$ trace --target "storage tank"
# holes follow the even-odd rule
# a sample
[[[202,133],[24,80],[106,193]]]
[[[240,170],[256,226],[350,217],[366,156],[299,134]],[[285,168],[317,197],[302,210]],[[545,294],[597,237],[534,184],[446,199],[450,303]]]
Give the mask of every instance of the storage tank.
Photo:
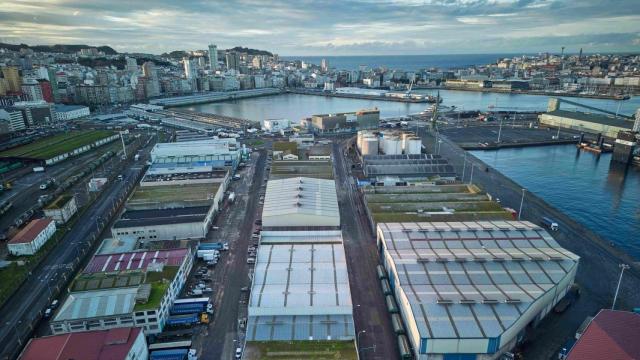
[[[394,135],[390,135],[392,136],[385,137],[383,142],[384,144],[384,153],[387,155],[398,155],[402,154],[402,142],[399,136]]]
[[[379,142],[377,138],[373,137],[367,137],[362,140],[362,145],[361,152],[362,156],[369,155],[377,155],[378,153],[378,148]]]
[[[421,152],[422,146],[422,142],[420,138],[416,137],[410,137],[405,140],[405,154],[420,154]]]

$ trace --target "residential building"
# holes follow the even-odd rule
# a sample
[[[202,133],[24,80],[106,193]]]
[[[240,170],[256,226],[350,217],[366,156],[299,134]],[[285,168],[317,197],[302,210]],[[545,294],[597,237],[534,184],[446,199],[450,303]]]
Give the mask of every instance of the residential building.
[[[53,235],[56,231],[55,223],[52,219],[46,218],[32,220],[7,243],[7,247],[10,254],[17,256],[34,255]]]
[[[217,46],[213,44],[208,45],[209,55],[209,60],[210,68],[213,72],[214,71],[218,70],[218,57]]]
[[[47,336],[38,338],[31,338],[18,358],[20,360],[63,360],[76,359],[109,360],[119,359],[124,360],[147,360],[149,355],[146,340],[144,333],[140,327],[127,327],[115,329],[87,331],[58,335]]]
[[[15,93],[20,93],[22,85],[22,79],[19,73],[19,69],[14,66],[6,66],[1,68],[2,74],[4,78],[8,84],[8,92]]]
[[[278,132],[281,130],[285,130],[290,128],[290,121],[287,119],[265,119],[263,123],[263,126],[266,131],[271,132]]]
[[[37,80],[31,79],[24,79],[21,88],[21,92],[26,95],[29,101],[44,101],[42,90]]]
[[[234,70],[238,71],[241,63],[240,54],[240,53],[234,51],[230,51],[225,54],[225,56],[226,66],[228,70]]]
[[[0,109],[0,121],[6,123],[6,127],[9,132],[14,132],[26,129],[26,127],[22,111],[18,109],[11,107]]]

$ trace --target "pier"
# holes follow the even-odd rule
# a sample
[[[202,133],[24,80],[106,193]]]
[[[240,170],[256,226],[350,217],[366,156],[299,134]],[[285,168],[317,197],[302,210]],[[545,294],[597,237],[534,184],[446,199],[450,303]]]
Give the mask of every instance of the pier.
[[[248,98],[281,94],[283,90],[276,88],[260,88],[262,89],[244,90],[221,92],[208,92],[182,96],[162,98],[150,100],[149,103],[153,105],[158,105],[166,107],[191,105],[224,101]]]
[[[236,130],[243,130],[250,127],[260,128],[259,122],[246,119],[227,116],[223,115],[198,112],[184,109],[169,109],[157,112],[165,117],[161,122],[170,126],[199,131],[206,131],[213,130],[213,127],[218,128],[222,128]]]
[[[295,88],[290,88],[286,90],[288,93],[319,96],[330,97],[348,98],[357,99],[368,100],[387,101],[409,103],[436,103],[435,97],[427,95],[419,98],[411,97],[403,97],[379,95],[372,95],[353,93],[345,93],[327,92],[316,90],[311,90]]]

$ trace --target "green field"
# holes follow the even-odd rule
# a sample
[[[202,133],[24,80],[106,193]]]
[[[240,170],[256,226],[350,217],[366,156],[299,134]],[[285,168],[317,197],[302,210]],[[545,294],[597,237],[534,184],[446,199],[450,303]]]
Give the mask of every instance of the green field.
[[[76,131],[52,136],[21,146],[1,152],[0,153],[0,158],[24,158],[44,160],[69,152],[77,148],[93,143],[98,140],[114,135],[115,133],[111,131],[101,130],[89,130],[87,131]]]
[[[353,341],[311,341],[303,340],[301,341],[250,341],[246,343],[244,358],[253,360],[258,359],[283,360],[295,359],[320,360],[331,359],[354,360],[358,359],[355,345]]]

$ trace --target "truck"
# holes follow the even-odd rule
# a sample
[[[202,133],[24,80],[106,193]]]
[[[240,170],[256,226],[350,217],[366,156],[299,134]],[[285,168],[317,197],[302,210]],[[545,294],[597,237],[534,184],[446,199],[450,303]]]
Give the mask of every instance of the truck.
[[[542,220],[542,224],[546,226],[549,229],[553,231],[557,231],[559,227],[558,224],[558,223],[547,217],[543,217]]]
[[[41,166],[37,167],[33,167],[33,172],[44,172],[45,170],[45,168]]]
[[[214,243],[201,243],[198,248],[198,250],[212,250],[223,251],[228,250],[228,243],[216,242]]]
[[[170,313],[172,315],[180,315],[185,314],[200,313],[205,311],[206,309],[206,304],[199,303],[196,303],[192,304],[176,304],[171,308]]]

